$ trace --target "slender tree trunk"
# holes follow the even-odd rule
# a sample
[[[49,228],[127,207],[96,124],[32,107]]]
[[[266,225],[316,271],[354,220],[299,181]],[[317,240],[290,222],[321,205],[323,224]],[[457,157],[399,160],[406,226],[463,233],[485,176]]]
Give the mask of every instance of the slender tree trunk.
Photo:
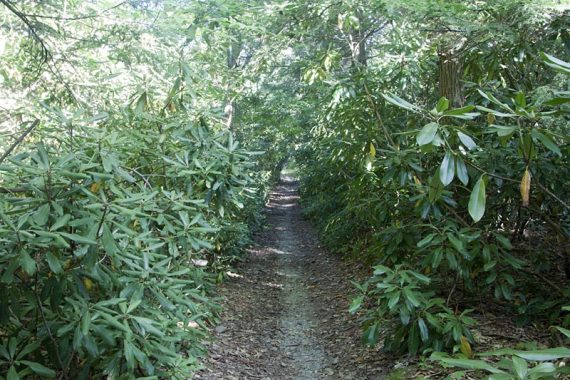
[[[366,66],[367,64],[367,58],[366,39],[367,31],[363,29],[364,21],[364,16],[360,11],[358,15],[360,22],[360,28],[357,30],[353,30],[350,34],[350,46],[352,54],[352,61],[357,62],[361,65]]]
[[[231,41],[227,51],[227,65],[230,72],[238,66],[238,60],[240,56],[243,46],[242,42],[238,40],[239,41]],[[229,84],[228,89],[229,99],[227,104],[225,108],[226,124],[228,129],[232,129],[233,123],[235,118],[236,110],[237,105],[234,97],[229,94]]]
[[[459,51],[461,45],[455,44],[448,44],[444,43],[438,48],[439,64],[439,95],[447,98],[450,102],[450,106],[455,108],[462,107],[464,103],[463,92],[463,86],[461,81],[463,76],[463,65],[461,61],[461,55]]]

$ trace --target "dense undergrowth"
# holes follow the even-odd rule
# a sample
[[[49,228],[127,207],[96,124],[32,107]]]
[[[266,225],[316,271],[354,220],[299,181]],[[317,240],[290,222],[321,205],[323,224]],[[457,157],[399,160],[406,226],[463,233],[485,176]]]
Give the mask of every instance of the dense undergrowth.
[[[480,8],[456,2],[447,9],[414,8],[391,10],[396,13],[377,40],[366,47],[377,55],[366,61],[353,52],[352,62],[343,61],[330,47],[320,64],[313,66],[304,79],[329,95],[323,111],[310,127],[310,142],[300,147],[296,156],[302,171],[302,197],[306,214],[320,226],[323,241],[335,252],[372,264],[373,273],[366,283],[355,285],[359,293],[350,309],[362,316],[364,343],[374,345],[381,341],[388,352],[426,355],[435,351],[457,352],[464,358],[472,358],[478,343],[474,336],[485,313],[500,314],[522,326],[533,323],[568,326],[569,318],[564,310],[570,295],[570,204],[567,191],[570,175],[568,49],[567,14],[539,12],[528,2],[488,2]],[[337,7],[338,20],[351,19],[360,26],[339,23],[339,35],[349,35],[368,21],[360,16],[358,7]],[[550,363],[530,374],[495,378],[534,378],[554,376],[557,370]],[[568,330],[551,328],[551,345],[567,345]],[[473,364],[435,356],[446,364],[464,364],[466,369],[485,369]],[[569,356],[570,351],[563,349],[545,361]],[[517,366],[525,359],[514,355]],[[378,10],[379,14],[390,12],[390,7]],[[502,365],[514,369],[511,362]]]
[[[89,373],[104,373],[114,378],[126,378],[128,373],[183,378],[195,368],[208,323],[212,323],[215,304],[209,297],[215,277],[208,269],[196,265],[201,260],[215,261],[217,255],[228,248],[237,249],[246,243],[249,229],[263,204],[264,189],[258,185],[268,182],[253,171],[252,154],[239,148],[229,132],[215,133],[188,118],[169,118],[161,134],[156,133],[152,124],[138,121],[139,132],[128,125],[137,122],[137,116],[130,120],[115,120],[98,125],[77,126],[74,139],[56,137],[63,135],[57,127],[36,137],[37,143],[13,156],[1,166],[3,193],[0,214],[3,225],[0,236],[3,244],[1,288],[2,331],[7,337],[0,348],[9,372],[22,377],[33,373],[54,378],[56,370],[71,378],[86,378]]]
[[[238,77],[226,63],[225,42],[232,26],[218,24],[228,10],[218,7],[219,15],[212,12],[215,4],[188,3],[182,10],[174,3],[131,3],[118,8],[106,3],[68,2],[62,14],[57,2],[0,5],[4,23],[2,27],[2,130],[0,170],[0,374],[6,378],[112,379],[157,378],[186,379],[197,369],[218,310],[212,289],[222,279],[229,260],[240,255],[253,229],[259,226],[267,191],[279,172],[284,156],[268,135],[263,146],[252,134],[240,144],[235,135],[243,136],[248,124],[232,125],[232,112],[223,109],[235,94],[228,83]]]

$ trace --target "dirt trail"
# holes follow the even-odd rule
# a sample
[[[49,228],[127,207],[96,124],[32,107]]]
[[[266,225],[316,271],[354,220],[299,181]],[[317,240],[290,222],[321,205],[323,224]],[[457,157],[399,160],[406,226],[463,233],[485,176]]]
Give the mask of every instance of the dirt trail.
[[[380,379],[393,364],[377,349],[367,349],[361,345],[358,323],[347,311],[353,288],[349,281],[363,276],[362,271],[321,249],[316,236],[308,221],[304,220],[298,203],[297,184],[290,178],[285,178],[272,194],[266,213],[266,228],[256,237],[254,246],[249,250],[248,257],[233,276],[220,290],[223,301],[222,322],[216,329],[214,342],[210,346],[210,355],[205,364],[206,368],[196,375],[195,379],[304,379]]]

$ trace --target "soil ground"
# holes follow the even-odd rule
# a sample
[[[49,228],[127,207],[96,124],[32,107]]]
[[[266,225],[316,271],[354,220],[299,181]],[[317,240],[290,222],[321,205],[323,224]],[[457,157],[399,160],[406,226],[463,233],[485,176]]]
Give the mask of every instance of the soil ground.
[[[351,298],[355,291],[349,280],[362,280],[365,272],[320,248],[316,233],[308,221],[304,220],[298,202],[297,183],[286,176],[272,194],[266,212],[266,226],[255,238],[255,243],[249,250],[247,259],[239,266],[220,290],[223,301],[222,323],[215,329],[215,338],[209,347],[210,353],[203,370],[194,377],[202,380],[237,379],[381,379],[394,366],[393,362],[377,348],[367,348],[361,344],[358,320],[347,312]]]

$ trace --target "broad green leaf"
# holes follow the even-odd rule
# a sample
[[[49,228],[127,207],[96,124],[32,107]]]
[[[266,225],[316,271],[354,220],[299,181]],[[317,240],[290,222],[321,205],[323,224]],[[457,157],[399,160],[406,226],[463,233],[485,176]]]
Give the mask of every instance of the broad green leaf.
[[[439,172],[440,178],[441,183],[446,186],[452,182],[455,174],[455,161],[453,156],[451,152],[446,152],[444,158],[441,163]]]
[[[362,338],[364,343],[370,346],[375,346],[378,340],[379,331],[378,326],[378,322],[376,322],[364,330]]]
[[[391,311],[396,306],[400,298],[400,291],[395,291],[390,297],[388,303],[388,307]]]
[[[19,263],[22,269],[29,275],[33,275],[36,271],[36,263],[35,261],[26,250],[21,250],[19,256]]]
[[[435,236],[435,234],[429,234],[417,243],[416,246],[419,248],[423,248],[423,247],[428,245],[433,239]]]
[[[476,107],[478,110],[486,112],[498,117],[516,117],[517,115],[518,114],[512,113],[507,113],[498,111],[481,106],[476,106]]]
[[[101,312],[100,314],[102,318],[106,320],[110,326],[114,327],[126,333],[130,332],[128,328],[127,327],[112,316],[110,314]]]
[[[468,206],[468,210],[470,215],[475,222],[479,222],[485,213],[486,199],[484,175],[482,175],[479,179],[475,184],[472,190]]]
[[[469,136],[461,132],[458,132],[458,136],[461,141],[465,147],[466,147],[470,150],[472,150],[476,148],[477,146],[473,139]]]
[[[441,97],[438,102],[436,106],[436,110],[438,113],[442,113],[448,109],[449,107],[449,100],[445,97]]]
[[[6,380],[19,380],[20,378],[16,369],[14,366],[15,365],[11,365],[6,376]]]
[[[122,343],[124,343],[123,348],[123,357],[125,358],[127,365],[128,370],[133,370],[135,365],[134,348],[132,342],[128,340],[126,340]]]
[[[512,359],[513,367],[517,375],[520,379],[525,379],[528,373],[528,363],[523,359],[513,355]]]
[[[526,107],[526,99],[525,95],[522,91],[518,91],[515,97],[515,103],[518,107],[522,108]]]
[[[521,358],[532,361],[547,361],[560,359],[565,358],[570,358],[570,349],[565,347],[555,347],[557,348],[552,348],[536,350],[528,350],[526,351],[510,349],[501,349],[488,352],[484,352],[477,355],[484,356],[494,356],[515,355]]]
[[[497,133],[498,136],[503,137],[509,136],[513,134],[517,129],[517,127],[515,126],[507,126],[495,125],[491,125],[490,128],[493,132]]]
[[[359,296],[355,298],[354,298],[350,306],[349,311],[349,312],[353,314],[354,313],[360,308],[362,303],[364,299],[364,296]]]
[[[426,343],[429,339],[429,331],[425,322],[422,318],[419,318],[418,321],[418,325],[422,341]]]
[[[61,235],[69,239],[78,243],[96,245],[96,241],[93,240],[86,237],[75,234],[60,232]]]
[[[408,288],[404,288],[403,291],[406,298],[409,302],[410,302],[416,307],[420,306],[421,303],[416,294],[412,289]]]
[[[541,53],[541,55],[545,64],[559,72],[569,75],[570,75],[570,64],[555,57],[545,53]]]
[[[416,142],[417,140],[418,145],[422,146],[428,144],[430,144],[434,139],[438,129],[438,124],[434,122],[431,122],[423,127],[420,131],[416,137]]]
[[[539,140],[545,147],[554,153],[560,156],[562,156],[562,154],[559,148],[556,143],[552,140],[552,138],[538,131],[533,129],[531,133],[532,137]]]
[[[469,181],[468,171],[465,162],[459,157],[458,156],[455,160],[456,166],[456,172],[457,176],[461,182],[465,185],[467,185]]]
[[[91,323],[91,315],[89,311],[90,310],[86,310],[83,315],[81,319],[81,331],[83,335],[88,335]]]
[[[496,105],[500,106],[500,107],[505,109],[512,113],[513,111],[507,104],[503,103],[497,99],[494,95],[485,93],[479,89],[477,89],[477,90],[481,96],[482,96],[488,100]]]
[[[513,352],[513,354],[524,359],[534,361],[542,361],[555,360],[563,358],[570,358],[570,349],[563,347],[558,347],[556,348],[552,348],[539,350],[525,351],[517,351]]]
[[[114,256],[115,254],[119,252],[119,251],[112,233],[109,227],[106,223],[104,223],[102,229],[103,231],[101,237],[101,241],[105,250],[110,256]]]
[[[537,375],[552,374],[556,372],[557,368],[554,363],[544,362],[537,365],[529,370],[528,373],[529,374],[531,379],[537,378],[539,377],[535,377],[532,375]]]
[[[43,378],[54,378],[56,374],[56,371],[45,366],[39,363],[30,361],[22,360],[21,363],[27,366],[35,373]]]
[[[556,106],[570,102],[570,97],[556,97],[542,103],[545,105],[552,106]]]
[[[60,260],[50,251],[46,253],[46,259],[50,268],[52,272],[56,273],[60,273],[62,272],[62,268]]]
[[[448,240],[455,249],[459,252],[463,252],[464,250],[464,245],[463,241],[458,239],[453,233],[446,233]]]
[[[556,329],[566,336],[568,338],[570,338],[570,330],[562,327],[557,326]]]
[[[397,106],[413,112],[417,112],[421,110],[420,108],[414,105],[395,95],[389,94],[382,94],[383,97],[390,103]]]
[[[33,218],[35,223],[39,226],[44,226],[47,222],[49,217],[50,211],[50,207],[49,203],[43,205],[34,213]]]
[[[466,107],[457,108],[450,110],[444,112],[445,115],[449,116],[453,116],[462,115],[469,112],[473,111],[475,108],[475,106],[464,106]]]
[[[476,117],[480,116],[480,113],[476,112],[472,112],[475,108],[475,106],[471,105],[465,107],[449,110],[444,112],[444,115],[447,116],[455,117],[460,119],[471,120],[475,118]]]
[[[139,317],[132,317],[146,330],[144,331],[159,337],[164,337],[164,332],[163,332],[156,327],[154,326],[154,322],[151,320],[147,318]]]
[[[490,364],[482,360],[464,359],[457,359],[448,357],[444,354],[437,352],[431,355],[430,360],[437,361],[452,367],[456,367],[468,369],[476,369],[485,370],[492,373],[501,374],[506,372],[494,367]]]
[[[424,284],[428,284],[431,282],[430,278],[426,276],[421,274],[414,271],[410,271],[411,274],[415,277],[421,282],[426,283]]]
[[[66,214],[61,217],[57,219],[55,223],[51,226],[50,231],[54,231],[66,225],[68,225],[67,224],[71,218],[71,215],[67,214]]]

